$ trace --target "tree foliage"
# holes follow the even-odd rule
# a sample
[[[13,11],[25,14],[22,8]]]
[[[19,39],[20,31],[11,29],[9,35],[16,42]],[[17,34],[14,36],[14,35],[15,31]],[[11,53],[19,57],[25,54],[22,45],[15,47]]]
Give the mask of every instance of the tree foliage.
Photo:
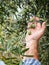
[[[49,65],[49,50],[48,52],[49,48],[49,32],[48,34],[49,30],[49,21],[48,23],[49,19],[49,0],[44,1],[46,0],[0,0],[0,59],[1,59],[8,65],[19,65],[20,60],[22,60],[22,57],[25,51],[29,50],[25,48],[25,40],[24,40],[26,32],[27,24],[30,18],[34,16],[37,16],[43,20],[47,22],[47,27],[44,35],[40,41],[39,45],[39,49],[40,55],[39,53],[40,57],[40,60],[42,64],[43,65]]]

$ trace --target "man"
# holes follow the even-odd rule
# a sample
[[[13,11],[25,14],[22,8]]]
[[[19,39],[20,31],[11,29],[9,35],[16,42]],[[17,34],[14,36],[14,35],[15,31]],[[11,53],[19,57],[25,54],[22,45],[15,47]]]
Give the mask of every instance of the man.
[[[25,37],[26,43],[26,48],[30,48],[28,49],[30,50],[26,51],[25,55],[32,55],[32,57],[24,57],[23,61],[23,65],[41,65],[41,63],[39,61],[38,48],[38,43],[40,39],[43,35],[45,31],[46,25],[45,21],[44,23],[43,21],[42,26],[40,22],[39,21],[38,23],[39,19],[38,17],[32,17],[36,20],[35,21],[34,23],[30,22],[28,23],[28,27],[30,27],[30,25],[34,24],[35,26],[35,28],[28,28],[27,30],[26,39]],[[31,31],[31,35],[28,34],[29,31]]]
[[[32,55],[32,57],[24,57],[23,61],[23,65],[41,65],[41,63],[37,60],[39,60],[38,49],[38,43],[40,39],[43,35],[46,27],[46,23],[44,22],[43,21],[42,25],[38,22],[36,22],[40,20],[39,19],[38,17],[32,17],[36,20],[35,21],[34,23],[30,22],[28,23],[28,27],[32,26],[31,25],[31,24],[35,24],[35,28],[28,28],[27,30],[26,39],[25,37],[26,43],[26,48],[30,48],[29,49],[25,54],[26,55]],[[5,65],[3,61],[0,61],[0,65]],[[31,31],[31,35],[28,34],[29,31]]]

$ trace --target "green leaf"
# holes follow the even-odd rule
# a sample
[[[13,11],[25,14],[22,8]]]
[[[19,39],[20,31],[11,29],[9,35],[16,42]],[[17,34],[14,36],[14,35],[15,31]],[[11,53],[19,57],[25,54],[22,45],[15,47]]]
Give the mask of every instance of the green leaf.
[[[3,47],[4,45],[4,39],[2,37],[1,41]]]
[[[24,55],[22,56],[29,57],[33,57],[33,55]]]
[[[28,48],[26,48],[22,50],[21,53],[24,53],[28,50],[30,49]]]
[[[0,48],[0,51],[4,51],[4,48]]]
[[[22,65],[22,59],[19,64],[20,65]]]

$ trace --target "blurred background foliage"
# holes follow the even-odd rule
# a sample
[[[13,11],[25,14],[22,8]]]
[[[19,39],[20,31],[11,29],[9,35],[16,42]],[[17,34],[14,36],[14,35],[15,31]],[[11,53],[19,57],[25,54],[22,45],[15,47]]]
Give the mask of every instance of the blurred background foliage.
[[[41,18],[45,21],[47,22],[45,34],[44,35],[41,39],[39,43],[39,50],[40,54],[39,52],[40,58],[40,62],[41,60],[42,65],[49,65],[49,21],[48,23],[49,19],[49,0],[0,0],[0,59],[4,61],[7,65],[20,65],[18,64],[22,65],[22,62],[21,61],[23,57],[25,51],[29,50],[25,48],[25,40],[24,40],[26,32],[27,24],[27,23],[31,17],[36,16],[40,17]]]

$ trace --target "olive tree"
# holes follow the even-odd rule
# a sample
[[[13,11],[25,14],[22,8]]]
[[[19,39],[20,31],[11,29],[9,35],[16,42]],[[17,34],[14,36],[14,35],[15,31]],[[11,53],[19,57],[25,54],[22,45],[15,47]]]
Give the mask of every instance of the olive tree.
[[[21,61],[24,55],[24,52],[28,50],[28,47],[26,50],[25,45],[25,36],[27,27],[27,23],[28,23],[30,18],[34,16],[36,16],[40,18],[41,20],[38,22],[42,23],[43,21],[47,22],[46,29],[44,36],[42,38],[39,43],[39,50],[40,54],[39,52],[40,58],[40,62],[41,60],[42,65],[49,65],[49,61],[48,63],[49,59],[49,50],[48,52],[49,46],[49,36],[48,38],[49,34],[48,31],[49,33],[49,27],[48,29],[49,25],[49,21],[48,23],[49,19],[49,0],[44,1],[46,0],[0,0],[0,59],[1,59],[8,65],[20,65],[18,64],[22,65],[22,61]]]

